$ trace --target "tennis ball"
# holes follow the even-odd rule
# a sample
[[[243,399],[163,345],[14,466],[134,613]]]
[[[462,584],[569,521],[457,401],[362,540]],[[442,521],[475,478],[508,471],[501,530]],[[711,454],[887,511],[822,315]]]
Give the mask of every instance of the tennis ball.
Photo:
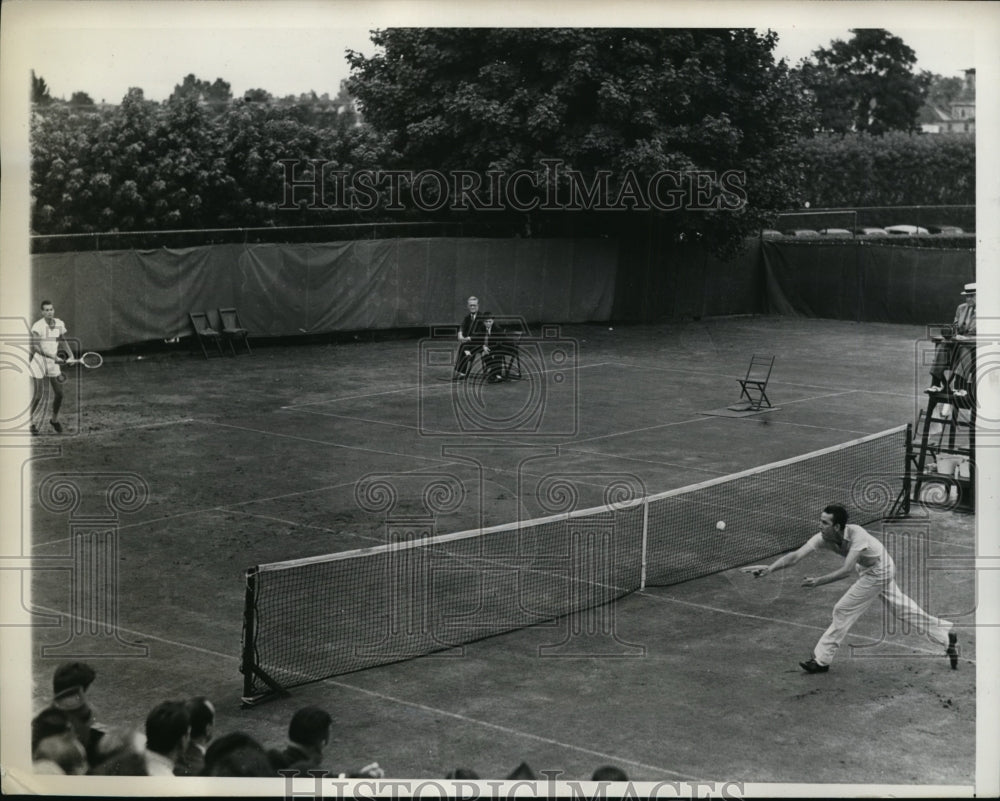
[[[724,521],[718,521],[716,525],[716,527],[719,531],[723,531],[725,529],[726,525]]]
[[[614,330],[613,327],[609,327],[608,329],[609,331],[613,331]]]

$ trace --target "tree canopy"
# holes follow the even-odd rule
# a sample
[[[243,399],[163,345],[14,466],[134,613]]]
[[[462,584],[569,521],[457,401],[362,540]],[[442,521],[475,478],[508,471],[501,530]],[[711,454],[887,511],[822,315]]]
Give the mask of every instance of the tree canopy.
[[[802,82],[813,92],[822,130],[838,133],[853,131],[880,135],[892,130],[913,131],[917,129],[917,119],[932,79],[929,72],[913,73],[916,57],[914,51],[900,38],[883,29],[853,29],[850,41],[834,40],[828,48],[819,48],[801,67]]]
[[[386,137],[398,156],[393,166],[413,170],[490,172],[538,171],[545,161],[554,161],[588,179],[609,172],[612,196],[631,195],[663,171],[680,173],[681,191],[690,198],[698,183],[710,193],[725,171],[742,174],[745,198],[738,208],[684,209],[659,214],[657,223],[696,233],[712,233],[712,242],[728,243],[757,226],[763,212],[795,202],[795,172],[790,161],[793,142],[814,126],[800,84],[783,63],[775,63],[772,53],[777,36],[746,29],[393,29],[374,32],[372,39],[382,50],[371,58],[349,51],[350,91],[361,103],[365,120]]]
[[[34,106],[31,121],[32,175],[32,230],[41,234],[297,225],[328,222],[352,222],[357,218],[284,207],[286,170],[281,160],[322,160],[341,170],[370,169],[379,150],[367,128],[356,126],[353,114],[318,114],[303,106],[238,100],[214,107],[204,100],[204,91],[228,94],[229,84],[219,79],[212,85],[190,76],[163,104],[146,99],[141,88],[131,88],[118,106],[94,106],[85,93],[75,93],[71,102],[41,101]]]

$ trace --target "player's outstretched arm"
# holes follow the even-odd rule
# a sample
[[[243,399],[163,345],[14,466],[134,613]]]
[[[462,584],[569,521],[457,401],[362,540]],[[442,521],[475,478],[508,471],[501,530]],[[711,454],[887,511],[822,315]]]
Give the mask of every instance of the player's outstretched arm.
[[[817,577],[807,577],[803,579],[802,586],[809,588],[820,586],[838,581],[853,575],[855,571],[855,567],[860,555],[860,551],[853,550],[848,553],[841,567],[837,570],[825,575]]]
[[[770,565],[755,572],[753,576],[758,577],[765,576],[782,569],[792,566],[801,560],[805,556],[812,551],[810,544],[806,543],[797,550],[792,552],[787,553]]]

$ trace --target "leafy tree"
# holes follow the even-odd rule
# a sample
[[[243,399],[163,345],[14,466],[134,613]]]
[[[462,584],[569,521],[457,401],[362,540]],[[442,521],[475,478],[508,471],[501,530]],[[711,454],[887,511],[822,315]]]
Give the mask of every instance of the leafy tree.
[[[354,221],[358,216],[338,210],[280,209],[285,196],[283,159],[326,160],[334,168],[352,171],[376,166],[382,153],[378,137],[368,129],[354,127],[334,113],[316,125],[307,121],[316,115],[313,109],[241,100],[215,110],[202,101],[201,90],[176,92],[164,104],[145,99],[142,89],[132,87],[117,107],[91,107],[82,115],[72,104],[56,103],[34,107],[31,122],[33,231],[40,234],[282,225]]]
[[[183,97],[190,97],[214,107],[224,106],[230,102],[232,98],[231,87],[229,83],[218,77],[213,83],[199,79],[193,74],[187,74],[181,84],[176,85],[169,99],[173,100]]]
[[[34,69],[31,72],[31,103],[43,105],[51,103],[52,99],[48,85],[44,78],[35,74]]]
[[[271,94],[262,88],[253,88],[248,90],[244,93],[243,100],[249,102],[269,103],[273,101],[273,98]]]
[[[798,148],[811,204],[814,208],[839,208],[908,205],[975,205],[975,139],[973,134],[931,136],[905,133],[896,131],[877,138],[869,134],[823,135],[800,142]]]
[[[76,108],[92,107],[95,105],[94,101],[87,92],[77,91],[72,94],[70,101],[70,105]]]
[[[851,41],[834,40],[829,48],[818,48],[801,66],[802,81],[814,95],[822,130],[843,133],[851,130],[879,135],[891,130],[913,131],[917,129],[917,118],[932,78],[929,72],[913,73],[916,57],[914,51],[900,38],[883,29],[852,29]]]
[[[945,77],[935,74],[930,83],[927,95],[927,101],[940,108],[947,110],[952,102],[960,95],[964,87],[964,81],[958,77]]]
[[[740,210],[664,212],[657,222],[678,232],[691,230],[724,249],[758,225],[765,210],[784,206],[797,195],[789,159],[789,143],[813,127],[799,84],[772,56],[776,34],[759,35],[752,30],[692,29],[393,29],[373,32],[372,40],[382,51],[369,58],[349,50],[352,73],[347,89],[361,101],[364,117],[400,156],[395,166],[416,170],[472,171],[482,176],[488,171],[538,170],[543,160],[555,160],[593,182],[603,169],[611,172],[611,197],[622,199],[633,177],[639,186],[665,170],[680,173],[683,193],[691,194],[695,171],[720,174],[730,169],[744,174],[748,202]]]

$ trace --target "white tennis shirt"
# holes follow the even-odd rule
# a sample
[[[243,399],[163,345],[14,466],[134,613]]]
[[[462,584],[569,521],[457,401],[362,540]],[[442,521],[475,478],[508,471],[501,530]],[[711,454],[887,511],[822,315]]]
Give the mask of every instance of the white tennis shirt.
[[[53,324],[51,328],[44,318],[40,318],[31,328],[32,333],[37,336],[42,353],[52,358],[45,358],[37,353],[33,353],[30,363],[31,377],[40,379],[46,376],[58,376],[60,372],[59,366],[52,359],[56,357],[59,345],[58,340],[68,332],[63,321],[57,318],[53,318]]]
[[[844,530],[844,545],[839,550],[835,544],[828,543],[824,540],[821,533],[817,532],[807,542],[810,550],[817,550],[823,548],[834,551],[845,557],[852,551],[860,551],[858,562],[863,568],[870,568],[887,562],[887,553],[883,545],[863,527],[849,523]]]

